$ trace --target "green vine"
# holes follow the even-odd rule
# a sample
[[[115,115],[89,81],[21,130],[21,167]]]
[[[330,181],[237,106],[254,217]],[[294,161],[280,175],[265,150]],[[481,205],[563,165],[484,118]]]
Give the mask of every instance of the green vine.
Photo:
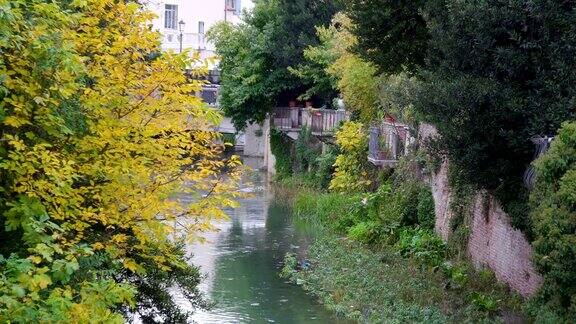
[[[292,144],[289,138],[284,134],[276,130],[272,129],[270,133],[270,141],[272,154],[275,156],[276,162],[276,171],[278,179],[282,179],[290,177],[293,173]]]
[[[462,177],[458,168],[451,164],[449,168],[448,180],[451,187],[451,198],[450,207],[453,216],[450,222],[451,235],[448,241],[448,247],[449,253],[455,260],[465,260],[467,257],[467,248],[473,216],[472,210],[475,190],[473,186]]]

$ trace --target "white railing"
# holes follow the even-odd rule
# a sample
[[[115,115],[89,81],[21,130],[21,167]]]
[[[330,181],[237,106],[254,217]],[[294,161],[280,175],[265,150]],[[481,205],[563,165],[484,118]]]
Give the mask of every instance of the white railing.
[[[195,33],[182,33],[182,49],[189,49],[210,51],[212,52],[216,50],[213,44],[208,41],[205,34]],[[163,45],[164,49],[178,50],[180,46],[180,36],[179,32],[175,31],[173,32],[164,32],[163,37]]]
[[[319,109],[312,108],[290,107],[276,107],[272,115],[273,115],[272,122],[277,129],[284,130],[298,131],[303,127],[309,128],[313,134],[320,135],[329,135],[333,134],[335,130],[341,123],[350,119],[350,115],[348,112],[341,110]]]
[[[387,166],[392,167],[396,165],[400,157],[404,156],[407,153],[409,145],[413,142],[408,126],[400,123],[383,122],[379,125],[370,128],[369,147],[369,153],[368,160],[372,163],[378,166]]]

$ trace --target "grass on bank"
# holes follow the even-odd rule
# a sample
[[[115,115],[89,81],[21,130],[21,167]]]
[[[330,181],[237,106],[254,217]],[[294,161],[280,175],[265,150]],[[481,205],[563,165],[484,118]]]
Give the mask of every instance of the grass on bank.
[[[502,314],[519,314],[523,300],[509,292],[506,286],[497,283],[493,273],[487,270],[476,271],[465,261],[451,261],[445,244],[429,229],[418,224],[406,225],[404,217],[418,218],[418,201],[414,208],[403,208],[402,203],[394,202],[394,195],[387,187],[374,194],[357,194],[323,193],[309,189],[300,183],[292,199],[295,215],[302,221],[313,223],[317,231],[317,239],[308,253],[312,266],[304,270],[297,267],[298,262],[287,262],[282,274],[300,284],[308,291],[318,297],[326,306],[340,316],[366,322],[490,322],[502,320]],[[389,209],[396,210],[402,217],[391,217]],[[403,199],[405,204],[415,204],[409,199]],[[405,196],[407,191],[399,190]],[[298,180],[289,180],[294,184]]]

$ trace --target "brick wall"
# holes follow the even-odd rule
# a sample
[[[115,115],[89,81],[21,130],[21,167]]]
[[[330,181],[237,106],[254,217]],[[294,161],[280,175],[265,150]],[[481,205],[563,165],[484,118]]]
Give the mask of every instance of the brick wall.
[[[474,198],[474,203],[471,210],[473,217],[471,224],[471,232],[468,244],[468,253],[472,262],[477,268],[488,267],[493,270],[498,280],[509,285],[511,289],[526,297],[533,295],[542,284],[542,278],[536,271],[532,261],[533,249],[522,232],[513,228],[510,224],[510,218],[500,207],[497,201],[492,196],[485,192],[477,192]],[[451,190],[448,179],[449,162],[444,161],[437,173],[433,175],[430,182],[435,204],[436,219],[435,228],[444,240],[448,239],[451,233],[450,222],[454,213],[450,210]],[[435,128],[430,125],[420,125],[420,142],[437,134]]]
[[[521,231],[513,228],[510,224],[510,218],[500,207],[495,198],[484,192],[479,192],[476,196],[473,211],[473,218],[468,246],[468,251],[476,267],[488,267],[494,271],[498,280],[506,283],[515,291],[526,297],[534,295],[542,283],[542,278],[536,271],[532,262],[533,249]]]

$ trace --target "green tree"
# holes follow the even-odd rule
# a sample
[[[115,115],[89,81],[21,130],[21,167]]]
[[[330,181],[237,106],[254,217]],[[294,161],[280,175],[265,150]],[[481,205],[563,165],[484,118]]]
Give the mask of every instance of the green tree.
[[[534,224],[534,241],[535,257],[536,264],[544,277],[544,283],[539,297],[547,305],[557,311],[567,319],[575,319],[576,313],[576,249],[576,122],[566,122],[562,127],[553,142],[550,151],[535,162],[537,174],[536,188],[531,195],[532,212],[531,216]]]
[[[146,27],[154,15],[136,2],[105,0],[50,2],[39,0],[0,1],[0,122],[0,322],[63,322],[67,323],[122,322],[123,316],[139,307],[149,307],[148,311],[169,322],[183,319],[187,314],[177,309],[168,292],[176,285],[196,304],[198,269],[188,264],[181,246],[175,244],[174,239],[195,239],[199,230],[209,230],[211,219],[226,217],[221,207],[234,205],[237,158],[223,161],[214,144],[221,136],[210,130],[221,118],[190,93],[201,90],[201,82],[186,80],[185,67],[200,65],[199,57],[170,53],[159,54],[159,34]],[[177,192],[189,194],[193,201],[185,206],[171,198]],[[231,182],[220,180],[224,169],[231,171]],[[194,68],[193,72],[201,76],[206,70]]]
[[[353,50],[364,59],[373,63],[378,67],[380,72],[395,73],[413,69],[423,64],[426,57],[429,36],[426,26],[426,22],[420,12],[421,8],[427,1],[421,0],[348,0],[346,8],[346,13],[352,21],[352,31],[358,40]]]
[[[235,26],[220,24],[210,31],[208,37],[214,41],[221,61],[221,106],[226,115],[232,118],[237,127],[242,128],[249,122],[261,122],[276,103],[286,104],[306,91],[303,80],[289,71],[289,67],[295,67],[304,61],[304,49],[318,43],[315,26],[327,25],[338,7],[334,0],[257,0],[252,12],[248,13],[242,24]]]

